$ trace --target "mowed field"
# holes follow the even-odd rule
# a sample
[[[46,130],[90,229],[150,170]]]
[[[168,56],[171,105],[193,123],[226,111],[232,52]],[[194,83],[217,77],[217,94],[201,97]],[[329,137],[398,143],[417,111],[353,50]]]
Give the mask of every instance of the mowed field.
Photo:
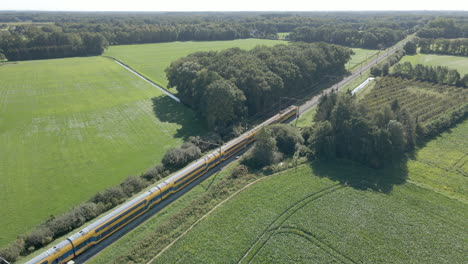
[[[172,263],[175,259],[179,263],[290,263],[463,263],[467,257],[467,247],[466,216],[468,212],[466,187],[468,183],[466,176],[467,152],[465,137],[468,131],[468,120],[432,141],[417,151],[415,158],[407,163],[406,171],[396,176],[405,176],[407,181],[385,187],[385,192],[359,189],[340,184],[338,180],[349,177],[378,177],[389,172],[370,169],[350,162],[330,163],[317,161],[267,177],[235,196],[204,219],[151,263]],[[148,245],[153,231],[166,222],[186,201],[177,201],[173,208],[168,208],[93,259],[90,263],[119,263],[124,255],[138,263],[145,263],[158,254],[161,247]],[[206,190],[210,180],[198,187],[181,198],[191,200]],[[156,239],[150,243],[167,243],[167,238]],[[150,250],[159,247],[158,251]]]
[[[443,55],[427,54],[415,54],[417,55],[404,56],[400,62],[401,63],[408,61],[412,63],[413,65],[418,64],[433,66],[444,66],[449,68],[458,70],[461,75],[468,74],[468,60],[466,57],[456,56]]]
[[[177,42],[150,44],[112,46],[106,51],[104,55],[114,57],[130,66],[144,76],[166,89],[168,82],[166,77],[165,70],[171,63],[177,59],[199,51],[216,51],[236,47],[243,49],[251,49],[258,45],[266,45],[270,46],[278,44],[285,44],[285,41],[260,39],[239,39],[241,40],[223,41],[205,41],[195,42],[191,41],[183,42]],[[176,92],[175,89],[171,89],[171,92]]]
[[[170,100],[159,91],[109,59],[101,57],[87,57],[23,62],[0,66],[0,200],[2,215],[0,219],[0,247],[47,219],[50,215],[62,213],[74,205],[85,201],[98,191],[119,183],[128,175],[137,175],[159,162],[166,150],[180,144],[186,136],[203,133],[203,129],[192,112],[185,107]]]

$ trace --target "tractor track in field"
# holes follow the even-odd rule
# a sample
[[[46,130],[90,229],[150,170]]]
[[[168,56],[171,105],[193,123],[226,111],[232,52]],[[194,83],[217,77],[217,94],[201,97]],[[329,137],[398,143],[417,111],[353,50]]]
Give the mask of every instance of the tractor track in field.
[[[150,264],[155,260],[174,244],[184,236],[197,225],[204,219],[221,206],[226,202],[232,199],[233,197],[238,195],[238,194],[254,184],[257,183],[262,180],[266,179],[268,177],[262,177],[250,183],[238,190],[227,198],[222,201],[205,214],[194,223],[168,245],[164,248],[154,257],[149,261],[145,264]]]
[[[275,233],[272,236],[282,234],[289,234],[296,235],[307,240],[312,244],[318,247],[322,250],[329,254],[329,255],[343,263],[357,263],[338,250],[331,246],[327,244],[315,236],[315,235],[308,231],[298,227],[290,226],[285,225],[275,230],[271,231]]]
[[[442,166],[430,161],[421,159],[418,159],[414,161],[416,161],[422,163],[431,167],[439,168],[440,169],[448,172],[452,172],[460,175],[464,177],[468,177],[468,173],[461,169],[461,167],[467,162],[464,162],[461,166],[455,167],[452,166],[452,168]]]
[[[270,240],[274,233],[271,231],[281,228],[286,221],[299,210],[314,201],[328,194],[332,193],[341,189],[345,188],[347,186],[340,184],[335,184],[310,194],[294,203],[291,205],[273,220],[270,224],[262,233],[241,258],[237,263],[250,263],[258,254],[262,249]]]
[[[464,160],[468,155],[468,153],[465,154],[452,165],[452,168],[462,168],[468,161],[468,159],[465,161],[460,165],[458,165],[458,163]]]

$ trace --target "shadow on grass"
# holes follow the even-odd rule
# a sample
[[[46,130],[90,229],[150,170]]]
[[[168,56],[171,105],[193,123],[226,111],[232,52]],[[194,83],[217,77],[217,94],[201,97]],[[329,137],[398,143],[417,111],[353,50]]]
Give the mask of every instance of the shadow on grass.
[[[397,164],[390,165],[382,169],[373,169],[360,164],[345,160],[316,160],[318,161],[311,162],[310,165],[314,174],[319,177],[326,177],[360,190],[368,190],[368,189],[384,193],[389,193],[393,190],[393,186],[402,184],[406,182],[408,172],[407,167],[407,160],[404,160]]]
[[[182,104],[175,101],[168,96],[160,96],[151,98],[153,111],[156,117],[162,122],[174,123],[180,125],[180,127],[177,131],[174,137],[178,138],[182,138],[186,140],[191,136],[196,136],[205,134],[206,130],[204,126],[202,121],[198,119],[193,111],[186,106]]]

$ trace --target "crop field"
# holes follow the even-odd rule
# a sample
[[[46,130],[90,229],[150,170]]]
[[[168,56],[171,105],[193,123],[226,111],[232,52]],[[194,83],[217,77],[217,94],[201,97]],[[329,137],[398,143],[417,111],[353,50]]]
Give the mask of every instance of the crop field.
[[[468,121],[430,142],[418,151],[415,159],[408,162],[406,175],[407,181],[386,187],[384,192],[358,189],[340,184],[339,180],[349,176],[372,177],[383,174],[388,175],[395,173],[370,169],[356,164],[345,162],[336,163],[316,162],[300,166],[269,177],[253,185],[230,200],[213,212],[156,259],[153,263],[167,263],[176,259],[181,263],[249,263],[308,263],[312,262],[327,263],[343,262],[348,263],[461,263],[466,259],[466,240],[465,221],[468,211],[466,195],[467,180],[464,174],[465,165],[452,168],[453,160],[466,161],[466,144],[463,140],[468,128]],[[140,241],[147,241],[152,231],[188,201],[177,201],[174,208],[169,208],[140,227],[93,259],[91,263],[118,263],[117,258],[125,255],[133,256],[140,251],[142,256],[134,263],[146,263],[160,251],[149,251]],[[205,183],[187,194],[183,199],[190,199],[205,191],[209,183]]]
[[[239,40],[225,41],[177,42],[150,44],[112,46],[106,51],[104,55],[114,57],[130,66],[144,76],[166,89],[168,82],[166,78],[165,69],[169,66],[171,62],[195,52],[203,51],[220,50],[236,47],[243,49],[251,49],[258,45],[274,45],[288,43],[284,41],[260,39],[241,39]],[[176,92],[174,88],[170,92]]]
[[[52,214],[58,214],[81,202],[85,201],[98,191],[119,183],[128,175],[137,175],[157,163],[168,148],[179,145],[186,136],[204,133],[192,111],[170,100],[159,91],[110,60],[102,57],[88,57],[24,62],[0,66],[0,197],[2,212],[0,220],[0,245],[5,244],[43,221]]]
[[[449,131],[440,135],[437,139],[428,142],[426,146],[417,151],[415,158],[408,162],[409,180],[418,185],[444,195],[458,200],[468,205],[467,195],[468,191],[468,143],[467,139],[468,131],[468,120]]]
[[[396,98],[402,108],[407,109],[414,117],[418,117],[419,122],[426,123],[434,119],[441,114],[467,103],[468,94],[468,90],[451,86],[434,85],[429,83],[388,77],[384,78],[380,78],[374,86],[363,98],[364,102],[373,110],[381,107],[385,105],[390,105]]]
[[[468,74],[468,58],[459,56],[440,55],[430,54],[415,54],[417,55],[404,56],[400,62],[401,63],[408,61],[414,64],[420,64],[432,66],[444,66],[449,68],[458,70],[461,75]]]
[[[461,263],[466,256],[466,249],[461,242],[467,239],[463,228],[468,207],[464,204],[410,183],[395,186],[389,194],[371,191],[365,191],[343,186],[329,179],[343,173],[356,174],[377,173],[355,165],[343,164],[338,168],[332,164],[314,164],[299,167],[269,178],[253,186],[214,212],[158,258],[154,263],[165,263],[175,259],[182,263],[210,263],[214,262],[231,263],[236,262],[247,263],[251,261],[255,263],[308,263],[312,262],[329,263],[340,262],[353,263]]]

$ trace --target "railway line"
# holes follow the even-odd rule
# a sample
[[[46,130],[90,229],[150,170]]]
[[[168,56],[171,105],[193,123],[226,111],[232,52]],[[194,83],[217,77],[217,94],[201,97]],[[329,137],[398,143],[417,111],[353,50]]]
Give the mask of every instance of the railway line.
[[[76,263],[85,263],[95,255],[161,210],[204,180],[233,161],[236,156],[242,155],[253,141],[256,133],[262,126],[276,123],[289,122],[317,104],[322,96],[337,90],[360,76],[365,71],[374,65],[380,62],[408,41],[409,37],[383,53],[338,83],[326,89],[319,95],[313,97],[298,107],[292,106],[277,114],[253,129],[226,144],[220,149],[211,153],[171,176],[168,179],[132,200],[124,204],[90,225],[31,260],[26,264],[41,264],[64,263],[72,259]],[[120,65],[153,85],[150,81],[122,63],[115,61]],[[177,97],[162,89],[166,94],[176,101],[181,102]]]

